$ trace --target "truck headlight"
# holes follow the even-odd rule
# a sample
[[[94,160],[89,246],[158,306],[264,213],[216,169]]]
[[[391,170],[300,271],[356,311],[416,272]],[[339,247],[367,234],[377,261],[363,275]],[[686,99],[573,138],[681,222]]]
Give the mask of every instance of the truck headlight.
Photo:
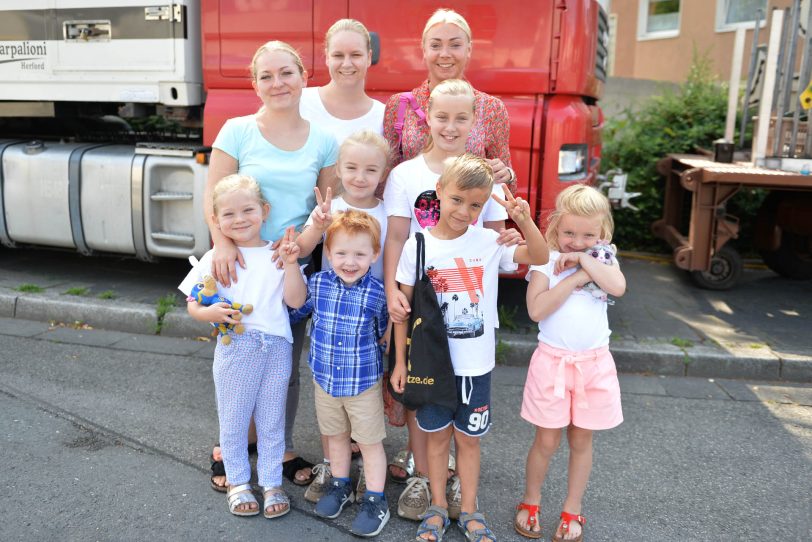
[[[586,174],[587,150],[588,148],[586,144],[566,144],[561,146],[559,153],[558,169],[559,179],[562,181],[574,181],[584,178]]]

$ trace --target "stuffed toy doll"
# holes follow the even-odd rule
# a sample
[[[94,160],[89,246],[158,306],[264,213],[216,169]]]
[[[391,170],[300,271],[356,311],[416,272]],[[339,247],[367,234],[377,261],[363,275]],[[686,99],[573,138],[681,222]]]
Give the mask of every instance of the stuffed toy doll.
[[[228,299],[219,295],[217,291],[215,278],[209,275],[205,275],[202,281],[196,284],[191,291],[191,297],[200,304],[204,306],[208,306],[222,302],[226,303],[232,308],[241,312],[233,316],[234,320],[239,320],[243,314],[248,315],[254,310],[252,304],[245,304],[235,303]],[[241,334],[244,332],[244,326],[240,324],[212,323],[211,325],[216,329],[212,333],[213,336],[221,335],[221,342],[224,346],[230,344],[231,339],[226,332],[233,329],[234,333]]]
[[[583,251],[602,263],[609,265],[613,265],[616,261],[615,254],[616,250],[613,245],[603,244],[597,244]],[[583,286],[583,290],[589,293],[594,298],[606,302],[610,305],[614,304],[613,300],[608,299],[606,292],[601,289],[595,282],[589,282]]]

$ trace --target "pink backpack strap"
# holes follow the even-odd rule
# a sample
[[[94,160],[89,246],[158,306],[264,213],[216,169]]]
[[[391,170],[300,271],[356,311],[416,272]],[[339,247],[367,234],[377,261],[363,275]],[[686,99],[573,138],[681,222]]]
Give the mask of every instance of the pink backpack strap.
[[[404,92],[399,95],[399,102],[396,121],[394,126],[395,130],[398,135],[398,148],[401,148],[402,134],[404,126],[407,107],[411,107],[412,111],[418,116],[420,122],[425,123],[426,121],[426,116],[418,104],[412,92]]]

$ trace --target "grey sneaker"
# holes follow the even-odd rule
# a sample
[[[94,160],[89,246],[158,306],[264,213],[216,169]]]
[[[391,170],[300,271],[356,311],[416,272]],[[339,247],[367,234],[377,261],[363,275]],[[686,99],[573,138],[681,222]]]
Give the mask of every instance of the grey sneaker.
[[[305,492],[304,497],[308,502],[317,503],[321,497],[325,494],[327,485],[332,475],[329,463],[321,463],[314,466],[312,470],[315,477]]]
[[[459,519],[461,512],[461,505],[462,501],[460,480],[458,475],[454,475],[449,481],[446,491],[446,495],[448,507],[448,515],[450,519],[455,520]],[[478,496],[475,502],[478,510]]]
[[[364,469],[362,464],[359,468],[359,476],[356,488],[356,495],[364,495],[366,492],[366,482]]]
[[[459,476],[455,475],[448,481],[450,482],[447,487],[446,494],[448,509],[448,517],[453,520],[457,520],[459,518],[461,511],[461,500],[462,502],[460,481]]]
[[[397,512],[400,517],[416,521],[420,520],[422,515],[427,511],[431,502],[431,496],[428,479],[421,476],[414,476],[408,479],[406,487],[398,499],[398,505]]]

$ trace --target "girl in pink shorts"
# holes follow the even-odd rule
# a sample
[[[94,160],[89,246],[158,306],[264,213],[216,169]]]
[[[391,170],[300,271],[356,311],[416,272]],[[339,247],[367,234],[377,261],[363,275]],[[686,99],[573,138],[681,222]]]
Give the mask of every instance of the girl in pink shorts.
[[[610,333],[607,317],[607,295],[622,296],[627,284],[615,258],[607,256],[613,230],[610,203],[602,193],[590,186],[574,185],[560,192],[547,231],[550,259],[546,265],[530,267],[528,275],[527,306],[531,318],[539,323],[539,344],[530,362],[521,412],[523,418],[536,426],[536,436],[527,457],[525,494],[517,509],[514,524],[515,530],[527,538],[540,538],[543,533],[538,519],[542,485],[551,459],[560,444],[562,428],[566,428],[570,451],[567,495],[559,523],[552,538],[553,542],[582,541],[585,519],[581,512],[582,500],[592,467],[592,431],[617,427],[623,420],[618,379],[614,362],[608,348]],[[605,252],[600,245],[608,245]]]

